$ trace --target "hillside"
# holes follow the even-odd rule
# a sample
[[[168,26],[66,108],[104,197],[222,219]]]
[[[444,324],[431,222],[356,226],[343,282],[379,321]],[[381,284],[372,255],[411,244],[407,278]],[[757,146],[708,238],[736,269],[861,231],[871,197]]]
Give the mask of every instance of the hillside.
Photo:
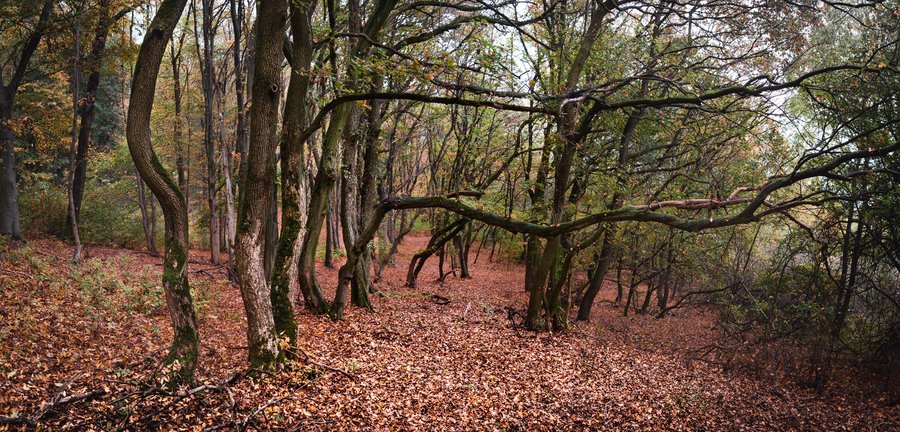
[[[170,327],[157,284],[161,261],[144,253],[112,248],[87,248],[88,258],[76,269],[65,260],[69,247],[56,240],[35,240],[23,247],[9,247],[0,261],[0,373],[0,412],[8,428],[13,417],[52,430],[519,430],[891,430],[900,427],[900,406],[887,407],[884,393],[864,394],[862,388],[836,388],[818,396],[791,381],[737,367],[725,372],[722,363],[700,359],[719,338],[713,313],[695,310],[661,319],[644,316],[621,317],[621,308],[610,303],[614,286],[605,287],[593,322],[576,324],[567,334],[535,333],[522,329],[517,311],[525,307],[526,295],[521,290],[522,268],[515,264],[488,262],[484,254],[471,267],[474,278],[462,280],[449,276],[443,285],[436,282],[436,260],[429,261],[415,290],[401,287],[410,255],[428,240],[418,235],[405,241],[395,267],[388,268],[373,297],[374,313],[352,307],[343,323],[299,312],[301,358],[280,373],[253,378],[237,375],[245,372],[245,325],[239,291],[224,278],[223,268],[196,262],[189,266],[198,306],[202,347],[197,387],[166,393],[147,379],[160,365],[170,338]],[[318,267],[324,286],[333,287],[337,271]],[[200,262],[203,252],[191,256]]]

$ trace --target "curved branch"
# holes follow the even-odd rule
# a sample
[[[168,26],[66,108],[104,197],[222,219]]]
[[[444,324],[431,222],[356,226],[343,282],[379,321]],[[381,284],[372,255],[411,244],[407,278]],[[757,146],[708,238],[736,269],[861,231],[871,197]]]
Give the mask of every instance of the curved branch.
[[[323,126],[327,115],[341,105],[348,102],[370,100],[408,100],[428,103],[480,107],[488,107],[507,111],[554,114],[551,110],[540,107],[533,107],[487,100],[468,99],[454,97],[432,96],[412,93],[394,92],[375,92],[372,93],[349,94],[337,97],[321,108],[306,130],[300,136],[300,141],[305,141],[317,130]]]

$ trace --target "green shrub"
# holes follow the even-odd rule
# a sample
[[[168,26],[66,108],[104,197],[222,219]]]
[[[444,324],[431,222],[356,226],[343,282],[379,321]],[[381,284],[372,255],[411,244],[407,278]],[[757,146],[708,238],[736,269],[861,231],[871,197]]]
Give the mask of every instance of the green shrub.
[[[65,188],[45,183],[36,185],[32,188],[22,190],[19,197],[22,229],[26,232],[37,233],[43,233],[59,237],[65,236],[67,232],[66,225],[66,220],[68,201]]]
[[[112,300],[112,295],[117,292],[121,291],[123,285],[120,279],[116,278],[116,272],[110,272],[108,263],[103,260],[95,260],[86,262],[78,266],[72,274],[72,279],[78,281],[78,285],[82,302],[97,310],[108,310],[113,308],[114,304]]]
[[[84,200],[82,205],[80,230],[83,241],[87,243],[129,246],[139,245],[145,242],[141,215],[136,195],[136,189],[133,179],[129,181],[123,180],[105,184],[94,184],[92,188],[86,191]],[[162,217],[158,215],[158,231],[162,231]]]
[[[136,283],[125,285],[122,292],[126,300],[125,307],[132,312],[138,312],[145,315],[149,315],[162,306],[164,301],[164,292],[158,281],[143,280]]]

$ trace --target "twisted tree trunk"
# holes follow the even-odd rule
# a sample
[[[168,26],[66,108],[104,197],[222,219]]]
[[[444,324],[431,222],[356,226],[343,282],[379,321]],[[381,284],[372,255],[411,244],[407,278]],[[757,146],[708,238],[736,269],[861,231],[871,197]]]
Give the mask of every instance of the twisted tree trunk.
[[[152,147],[150,137],[150,119],[159,69],[166,46],[186,4],[186,0],[162,0],[143,40],[135,66],[126,127],[126,136],[130,152],[138,172],[161,204],[165,220],[165,249],[162,278],[167,304],[174,330],[174,338],[165,362],[175,365],[170,377],[172,384],[192,381],[197,362],[199,341],[196,323],[187,276],[188,226],[186,203],[180,190],[161,163]]]
[[[319,161],[315,185],[312,191],[308,213],[307,232],[300,258],[300,287],[305,292],[311,292],[313,298],[321,298],[321,293],[314,272],[314,259],[329,197],[339,176],[338,163],[339,143],[354,107],[354,103],[341,103],[332,112],[322,145],[321,157]],[[355,42],[346,58],[347,66],[347,89],[352,92],[358,88],[354,60],[366,55],[370,47],[370,40],[377,39],[398,0],[378,0],[362,31],[368,38],[360,38]],[[313,311],[325,311],[324,302],[308,304]],[[345,243],[346,247],[351,247]]]

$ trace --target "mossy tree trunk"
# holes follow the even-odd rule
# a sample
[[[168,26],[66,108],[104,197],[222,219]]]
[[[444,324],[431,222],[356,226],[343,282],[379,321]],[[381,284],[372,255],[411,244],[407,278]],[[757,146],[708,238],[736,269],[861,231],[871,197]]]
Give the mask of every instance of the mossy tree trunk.
[[[166,361],[172,368],[170,383],[174,385],[192,381],[198,358],[199,339],[187,276],[188,229],[187,210],[183,195],[168,171],[161,164],[151,144],[150,135],[150,118],[155,95],[155,89],[161,61],[172,32],[182,13],[187,0],[163,0],[145,35],[139,51],[135,67],[126,126],[126,134],[129,150],[139,174],[160,203],[165,219],[165,249],[162,280],[167,304],[174,330],[174,337]]]
[[[312,3],[307,6],[291,3],[292,50],[290,63],[291,72],[285,106],[281,146],[282,193],[282,227],[275,258],[272,281],[271,298],[274,316],[275,329],[278,334],[287,336],[292,345],[296,343],[297,327],[294,318],[293,302],[298,292],[298,266],[302,241],[305,236],[306,202],[303,192],[305,175],[303,160],[304,143],[300,139],[300,135],[307,122],[306,98],[310,82],[309,68],[312,58],[312,47],[311,18],[314,12],[316,3]]]
[[[333,192],[339,175],[339,144],[354,109],[354,103],[342,103],[332,111],[322,144],[318,169],[308,208],[307,234],[303,244],[300,261],[300,284],[302,292],[309,293],[313,302],[307,301],[308,308],[316,312],[328,311],[329,307],[323,299],[315,274],[314,262],[319,236],[326,213],[329,195]],[[346,66],[346,89],[350,92],[358,90],[357,73],[354,65],[355,60],[366,56],[371,46],[370,40],[377,40],[398,0],[378,0],[373,7],[371,14],[361,31],[368,37],[356,39],[345,58]],[[351,248],[349,241],[345,239],[347,249]]]
[[[287,20],[288,2],[284,0],[263,0],[258,3],[257,34],[257,43],[252,91],[253,103],[250,110],[251,125],[246,175],[243,179],[243,199],[241,203],[237,231],[236,266],[243,301],[248,323],[248,360],[252,368],[267,370],[276,369],[283,358],[280,354],[279,346],[275,331],[269,280],[264,264],[266,227],[270,213],[270,201],[274,190],[278,108],[281,91],[280,78],[285,25]]]

